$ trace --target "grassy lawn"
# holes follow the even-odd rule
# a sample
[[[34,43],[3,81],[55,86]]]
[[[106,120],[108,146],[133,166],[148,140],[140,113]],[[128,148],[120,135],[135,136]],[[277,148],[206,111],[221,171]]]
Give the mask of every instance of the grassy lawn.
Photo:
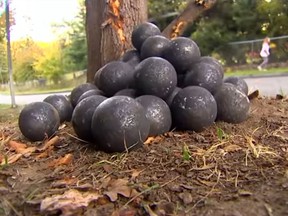
[[[54,85],[50,84],[50,85],[34,87],[30,87],[14,86],[16,96],[17,95],[22,95],[34,93],[32,94],[38,94],[53,93],[71,91],[73,88],[82,83],[85,83],[86,79],[86,77],[85,76],[81,76],[74,79],[73,78],[71,74],[69,74],[65,76],[63,81],[59,84],[58,85]],[[0,89],[1,93],[2,94],[6,94],[6,95],[10,94],[9,88],[8,87],[5,89]]]
[[[15,108],[11,108],[11,105],[5,104],[0,104],[0,122],[3,123],[7,122],[8,121],[17,121],[18,117],[20,112],[23,107],[24,106],[18,106]]]
[[[74,74],[70,73],[65,75],[64,79],[66,80],[61,83],[62,84],[56,85],[48,85],[44,87],[42,87],[24,88],[15,86],[15,95],[32,94],[30,93],[36,94],[53,93],[71,91],[73,88],[82,83],[85,83],[87,77],[83,76],[79,76],[78,78],[74,79],[73,80],[73,75]],[[256,69],[237,70],[233,70],[228,72],[225,72],[225,77],[234,76],[254,76],[265,75],[282,74],[283,73],[288,74],[288,67],[283,67],[281,68],[270,68],[266,71],[259,71]],[[10,94],[9,88],[5,89],[1,89],[1,93],[4,94]]]
[[[281,74],[283,73],[288,74],[288,68],[268,68],[267,71],[260,71],[256,69],[239,70],[235,70],[230,72],[226,72],[225,75],[225,77],[232,76],[251,76],[268,75],[274,75]]]

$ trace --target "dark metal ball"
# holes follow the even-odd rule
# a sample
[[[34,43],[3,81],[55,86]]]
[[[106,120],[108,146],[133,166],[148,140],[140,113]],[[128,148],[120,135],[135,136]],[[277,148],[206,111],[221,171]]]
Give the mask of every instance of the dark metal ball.
[[[134,50],[129,50],[124,53],[121,57],[120,60],[124,62],[126,62],[132,66],[133,68],[137,67],[135,66],[141,62],[139,61],[141,61],[139,52],[137,50],[133,49]]]
[[[184,86],[199,86],[204,88],[211,92],[212,94],[222,85],[223,81],[222,75],[218,67],[217,67],[213,64],[204,61],[200,61],[200,62],[194,64],[187,72],[184,79]]]
[[[103,101],[107,99],[106,97],[99,95],[94,95],[87,97],[80,101],[76,106],[73,112],[72,117],[72,125],[75,132],[80,139],[82,139],[86,141],[92,141],[93,139],[91,128],[92,117],[96,109]]]
[[[154,95],[159,97],[163,99],[167,98],[170,95],[177,85],[177,75],[175,70],[173,66],[166,60],[162,58],[158,57],[149,57],[141,62],[135,69],[135,86],[141,95]]]
[[[220,88],[214,95],[215,99],[217,103],[218,110],[217,119],[223,121],[230,123],[239,123],[244,121],[247,119],[250,105],[250,102],[247,96],[241,91],[236,88],[236,86],[230,83],[223,83],[223,84]]]
[[[127,63],[120,61],[114,61],[107,63],[101,70],[101,72],[99,76],[99,86],[97,87],[103,91],[105,95],[109,97],[114,95],[114,94],[120,90],[128,88],[133,85],[134,85],[134,70],[132,66]]]
[[[164,49],[168,46],[170,40],[163,36],[159,35],[154,35],[156,36],[151,36],[145,40],[143,44],[142,45],[140,55],[142,60],[147,58],[150,57],[162,57],[162,53]]]
[[[73,106],[74,107],[76,106],[79,99],[81,95],[85,92],[89,90],[96,89],[98,89],[94,84],[90,83],[84,83],[79,85],[74,88],[73,89],[71,92],[70,99]]]
[[[144,95],[137,98],[136,99],[145,109],[146,113],[146,117],[147,117],[150,123],[150,127],[149,136],[154,136],[162,134],[167,132],[170,130],[172,123],[172,118],[170,109],[164,100],[158,97],[151,95]]]
[[[117,92],[117,94],[116,92],[114,96],[128,96],[132,98],[136,98],[137,96],[138,95],[136,90],[131,88],[127,88],[129,89],[123,89]]]
[[[66,96],[62,95],[49,95],[51,96],[47,96],[43,101],[48,103],[52,105],[57,111],[59,115],[60,119],[60,123],[62,123],[66,121],[70,121],[71,119],[72,114],[73,110],[73,107],[71,103]]]
[[[160,29],[154,24],[149,22],[145,22],[135,27],[135,28],[132,32],[131,40],[134,47],[139,51],[141,50],[142,45],[147,38],[151,36],[158,35],[162,34],[161,33]]]
[[[176,38],[171,40],[168,45],[163,51],[163,53],[162,57],[169,61],[175,68],[178,74],[179,73],[185,73],[194,63],[199,61],[201,55],[200,50],[198,46],[192,39],[184,37],[178,37]]]
[[[91,89],[93,90],[89,90],[83,93],[79,98],[77,102],[77,104],[82,100],[85,98],[90,97],[88,96],[98,95],[102,95],[104,94],[103,91],[102,91],[98,89]]]
[[[248,95],[248,86],[245,80],[239,77],[231,76],[232,77],[228,77],[225,79],[224,80],[225,83],[230,83],[236,86],[236,88],[244,93],[246,94],[244,95]]]
[[[58,129],[60,124],[60,120],[59,115],[56,109],[50,104],[46,102],[34,102],[25,106],[21,111],[19,115],[18,124],[20,130],[23,135],[27,138],[32,141],[41,141],[45,139],[50,137],[56,133]]]
[[[216,118],[217,114],[217,105],[215,100],[213,96],[209,91],[204,88],[197,86],[190,86],[180,90],[174,98],[171,106],[172,116],[175,125],[181,129],[192,130],[198,132],[203,130],[207,127],[213,124]]]
[[[109,98],[99,105],[95,111],[92,120],[91,128],[94,139],[94,144],[101,149],[106,152],[124,152],[127,150],[131,150],[135,148],[141,147],[143,143],[147,138],[149,133],[150,124],[146,116],[145,110],[141,104],[134,99],[130,97],[124,96],[114,96]]]

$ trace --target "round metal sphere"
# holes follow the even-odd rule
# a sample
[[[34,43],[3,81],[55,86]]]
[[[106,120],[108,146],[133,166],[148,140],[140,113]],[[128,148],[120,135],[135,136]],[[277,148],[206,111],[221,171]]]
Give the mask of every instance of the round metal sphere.
[[[135,69],[135,84],[136,90],[138,90],[140,95],[154,95],[159,97],[163,99],[167,98],[170,95],[177,85],[177,75],[175,70],[173,66],[166,60],[162,58],[158,57],[149,57],[141,62]]]
[[[91,128],[92,117],[97,107],[105,100],[106,100],[106,97],[99,95],[95,95],[85,98],[78,103],[75,108],[72,115],[72,125],[75,132],[80,139],[88,141],[92,141],[93,139]]]
[[[139,52],[137,50],[133,49],[134,50],[129,50],[124,53],[120,59],[121,61],[126,62],[132,66],[134,69],[136,65],[140,63],[140,61],[141,61]]]
[[[220,62],[216,59],[212,57],[208,56],[202,56],[200,59],[201,62],[203,62],[214,65],[216,67],[216,71],[220,74],[223,79],[224,75],[224,69]]]
[[[66,96],[62,95],[49,95],[51,96],[47,96],[43,101],[48,103],[52,105],[57,111],[59,115],[60,119],[60,123],[62,123],[66,121],[70,121],[71,119],[72,114],[73,110],[73,107],[71,103]]]
[[[223,81],[226,83],[230,83],[236,86],[236,88],[244,93],[246,94],[244,95],[248,95],[248,86],[245,80],[239,77],[237,77],[231,76],[233,77],[228,77]]]
[[[94,85],[98,88],[100,81],[100,75],[103,68],[102,66],[101,68],[97,70],[94,76]]]
[[[161,32],[158,27],[154,24],[149,22],[145,22],[141,24],[135,27],[136,28],[132,31],[131,42],[132,40],[132,44],[139,52],[141,49],[141,47],[144,42],[148,37],[161,34]]]
[[[73,89],[71,92],[70,99],[73,106],[74,107],[76,106],[79,99],[82,94],[87,91],[93,89],[98,89],[94,84],[88,83],[83,83],[85,84],[81,84],[74,88]]]
[[[212,94],[222,85],[223,81],[222,74],[218,71],[218,67],[215,67],[215,65],[204,61],[200,61],[200,62],[194,64],[187,72],[184,79],[184,86],[199,86],[204,88],[211,92]]]
[[[97,87],[103,91],[105,95],[109,97],[114,95],[114,94],[120,90],[128,88],[134,84],[134,70],[132,66],[127,63],[120,61],[114,61],[107,63],[101,70],[101,72],[99,76],[99,86]]]
[[[137,98],[136,99],[144,108],[146,112],[146,116],[148,119],[150,123],[150,127],[149,136],[154,136],[162,134],[167,132],[170,130],[172,123],[172,118],[171,114],[170,109],[164,100],[158,97],[151,95],[144,95]]]
[[[168,46],[170,40],[163,36],[159,35],[154,35],[156,36],[151,36],[145,40],[143,44],[142,45],[140,55],[142,60],[147,58],[150,57],[161,57],[162,55],[163,50]]]
[[[149,133],[150,125],[149,121],[146,116],[145,110],[141,104],[134,99],[130,97],[124,96],[114,96],[109,98],[99,105],[95,111],[92,118],[92,122],[91,126],[94,139],[94,144],[101,148],[104,152],[123,152],[127,150],[131,150],[138,147],[142,146],[143,142],[147,139]]]
[[[220,88],[214,95],[217,105],[218,110],[217,119],[223,121],[230,123],[239,123],[244,121],[247,119],[249,110],[250,104],[248,97],[241,91],[236,88],[236,86],[230,83],[223,83],[223,84]]]
[[[127,96],[132,98],[136,98],[137,96],[137,91],[134,89],[129,88],[127,89],[123,89],[117,92],[117,94],[116,92],[114,96]]]
[[[85,98],[90,97],[88,96],[98,95],[102,95],[104,94],[101,90],[97,89],[91,89],[93,90],[89,90],[83,93],[79,98],[77,102],[77,104],[82,100]]]
[[[197,86],[190,86],[180,90],[174,98],[171,106],[172,116],[175,125],[181,129],[192,130],[198,132],[203,130],[207,127],[213,124],[216,118],[217,114],[217,106],[216,102],[214,98],[210,92],[204,88]]]
[[[171,94],[167,97],[165,101],[170,108],[172,104],[172,102],[174,98],[182,88],[176,87]]]
[[[175,68],[178,74],[179,73],[185,73],[194,63],[199,61],[201,56],[199,47],[198,46],[192,39],[184,37],[178,37],[176,38],[171,40],[166,48],[163,50],[162,57],[169,61]]]
[[[60,124],[60,120],[59,115],[56,109],[50,104],[46,102],[35,102],[27,105],[22,109],[19,115],[18,124],[20,130],[23,135],[27,138],[32,141],[41,141],[45,139],[50,137],[56,133],[58,129]]]

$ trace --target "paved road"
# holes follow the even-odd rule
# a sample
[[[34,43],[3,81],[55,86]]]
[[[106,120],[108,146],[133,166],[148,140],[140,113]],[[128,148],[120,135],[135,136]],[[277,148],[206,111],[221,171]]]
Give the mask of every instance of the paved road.
[[[265,77],[260,77],[244,78],[247,83],[249,88],[249,92],[251,92],[258,89],[260,93],[260,95],[270,97],[275,97],[277,93],[278,94],[283,94],[287,96],[288,94],[288,75],[284,75],[280,76],[275,76],[273,77],[269,76]]]
[[[250,77],[244,78],[247,83],[249,88],[249,92],[251,92],[257,89],[260,91],[260,95],[270,97],[275,97],[277,93],[278,94],[283,94],[288,95],[288,75],[280,75],[282,76],[278,76],[270,77],[272,76],[262,77]],[[17,95],[15,100],[17,105],[21,105],[26,104],[32,102],[41,101],[45,98],[51,94],[40,94],[36,95]],[[8,95],[4,95],[0,94],[0,104],[11,104],[11,97]],[[57,93],[58,94],[67,95],[71,92],[63,92],[61,93]]]
[[[17,95],[15,96],[15,100],[17,105],[22,105],[27,104],[33,102],[42,101],[48,96],[52,94],[51,92],[51,94],[46,94],[28,95]],[[11,97],[10,95],[6,95],[0,94],[0,104],[11,104]],[[53,94],[67,95],[71,93],[69,92],[63,92],[59,93],[54,93]]]

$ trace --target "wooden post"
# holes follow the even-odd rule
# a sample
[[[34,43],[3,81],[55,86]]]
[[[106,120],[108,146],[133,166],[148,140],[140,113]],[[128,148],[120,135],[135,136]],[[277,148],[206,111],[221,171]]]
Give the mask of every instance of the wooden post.
[[[6,17],[6,29],[7,47],[7,56],[8,66],[9,80],[9,84],[11,99],[11,104],[12,108],[15,108],[16,106],[15,98],[14,85],[13,77],[12,66],[11,48],[10,39],[10,24],[9,11],[10,13],[9,4],[8,0],[6,0],[6,9],[5,13]]]

